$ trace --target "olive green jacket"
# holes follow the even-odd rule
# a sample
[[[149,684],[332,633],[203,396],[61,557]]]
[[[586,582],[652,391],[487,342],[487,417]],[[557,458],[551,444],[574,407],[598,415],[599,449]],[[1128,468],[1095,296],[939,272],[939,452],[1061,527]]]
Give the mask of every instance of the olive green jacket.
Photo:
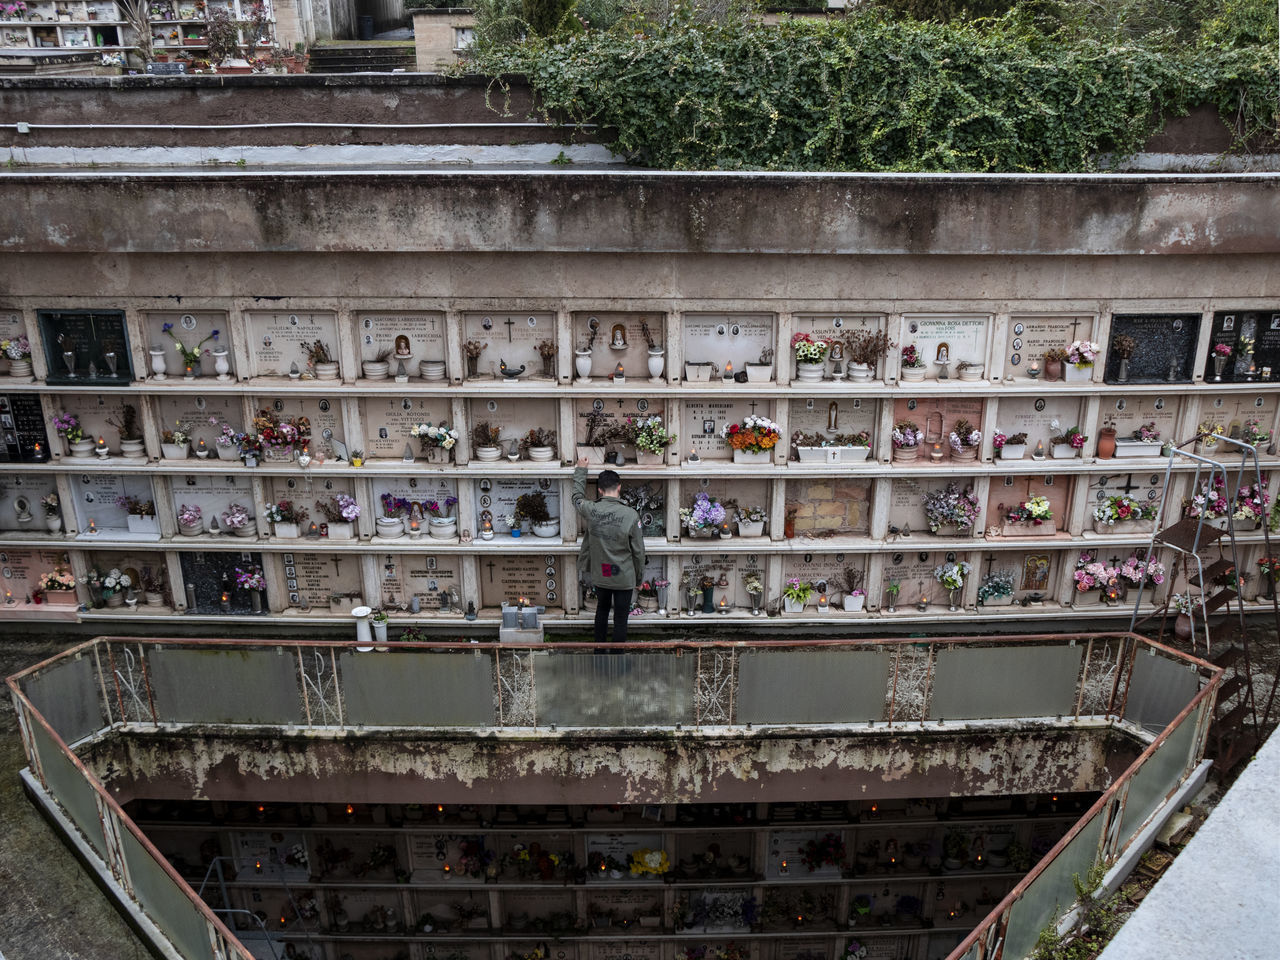
[[[593,502],[586,499],[587,469],[580,467],[575,470],[572,500],[580,520],[583,542],[579,558],[586,566],[587,578],[594,586],[617,590],[634,590],[643,579],[645,556],[643,537],[638,513],[616,498],[608,497]]]

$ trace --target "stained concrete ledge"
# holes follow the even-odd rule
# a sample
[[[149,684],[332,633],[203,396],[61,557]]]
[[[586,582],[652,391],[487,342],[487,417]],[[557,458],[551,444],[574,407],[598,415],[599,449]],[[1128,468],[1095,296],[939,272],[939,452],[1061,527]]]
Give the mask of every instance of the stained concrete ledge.
[[[1172,957],[1212,957],[1216,960],[1273,960],[1278,954],[1273,926],[1280,904],[1280,836],[1276,830],[1276,798],[1280,791],[1280,739],[1271,737],[1214,811],[1100,956],[1099,960],[1167,960]]]

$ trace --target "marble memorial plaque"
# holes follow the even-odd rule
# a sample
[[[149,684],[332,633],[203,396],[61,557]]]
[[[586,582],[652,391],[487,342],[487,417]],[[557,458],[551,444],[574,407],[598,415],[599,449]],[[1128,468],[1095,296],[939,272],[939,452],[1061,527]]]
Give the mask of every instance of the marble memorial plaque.
[[[56,490],[56,478],[51,475],[27,474],[18,473],[9,477],[0,489],[0,531],[20,532],[24,536],[29,533],[41,533],[46,531],[41,499]],[[19,521],[19,517],[25,515],[30,519]]]
[[[1280,307],[1260,310],[1224,311],[1214,314],[1212,343],[1227,343],[1233,347],[1234,352],[1226,364],[1222,376],[1223,381],[1244,382],[1274,382],[1280,379]],[[1215,367],[1211,355],[1206,364],[1205,380],[1209,381],[1214,374]]]
[[[831,950],[827,941],[787,937],[777,941],[777,949],[776,960],[829,960]]]
[[[1080,426],[1083,432],[1093,437],[1094,432],[1080,422],[1085,401],[1079,397],[1055,395],[1047,389],[1044,397],[1011,397],[1000,401],[997,428],[1007,436],[1027,433],[1027,450],[1023,459],[1029,460],[1038,443],[1043,442],[1046,456],[1048,457],[1051,437],[1061,435],[1072,426]],[[922,452],[921,457],[927,456],[927,450]]]
[[[202,512],[204,528],[209,532],[213,517],[218,517],[221,534],[231,535],[229,531],[221,527],[221,515],[229,510],[231,504],[238,503],[246,507],[251,515],[257,517],[262,513],[261,506],[255,503],[252,483],[248,476],[234,474],[230,471],[225,475],[179,475],[171,478],[173,503],[173,509],[179,512],[183,504],[199,506]],[[289,498],[305,506],[314,514],[310,500],[295,494]],[[303,481],[294,481],[301,490]],[[286,478],[273,478],[283,483]],[[278,499],[285,499],[287,495],[281,495]]]
[[[133,588],[138,594],[140,600],[142,592],[141,578],[144,571],[156,571],[163,574],[166,568],[164,555],[159,552],[151,552],[140,550],[123,551],[119,550],[94,551],[88,559],[90,570],[95,568],[104,575],[113,569],[118,569],[129,576]]]
[[[920,455],[920,462],[929,463],[928,452],[934,442],[940,442],[945,459],[949,460],[951,451],[948,441],[949,436],[959,420],[965,419],[976,429],[982,429],[983,401],[977,398],[945,397],[922,397],[918,398],[900,398],[894,401],[894,424],[906,420],[915,423],[924,433],[924,442]],[[984,443],[990,438],[983,436]]]
[[[795,528],[798,537],[850,536],[866,536],[869,532],[872,480],[863,478],[854,478],[836,475],[831,477],[791,479],[787,481],[788,505],[796,509]]]
[[[154,500],[150,479],[131,475],[115,475],[86,472],[72,475],[71,481],[75,523],[84,536],[91,518],[99,531],[114,537],[128,530],[127,510],[116,502],[119,498],[128,495],[143,501]],[[185,492],[181,487],[175,487],[175,497]],[[157,505],[157,514],[164,507]]]
[[[37,460],[37,448],[41,459],[48,459],[51,455],[49,434],[46,430],[43,411],[38,394],[0,394],[0,452],[0,461],[32,462]],[[61,451],[61,439],[56,442],[57,449]]]
[[[1034,528],[1037,534],[1051,538],[1059,529],[1065,529],[1068,521],[1067,510],[1071,501],[1072,477],[1060,475],[1007,475],[991,478],[986,514],[987,531],[989,536],[1000,537],[1002,526],[1008,513],[1032,497],[1043,496],[1049,501],[1053,515],[1052,522],[1047,521]],[[1024,522],[1019,526],[1032,527],[1030,523]]]
[[[549,339],[555,345],[556,335],[555,315],[551,313],[502,311],[498,312],[471,312],[463,314],[462,325],[464,340],[485,343],[487,348],[479,355],[477,367],[481,377],[505,379],[500,365],[505,362],[509,378],[527,380],[542,373],[542,361],[538,351],[538,343]]]
[[[513,604],[522,596],[532,605],[544,605],[550,609],[563,607],[563,588],[562,581],[563,559],[557,555],[537,553],[537,539],[529,537],[531,554],[518,556],[500,555],[480,559],[481,602],[484,607],[499,608],[503,600]]]
[[[195,452],[201,439],[205,441],[211,459],[217,459],[216,439],[222,432],[222,425],[226,424],[235,432],[243,432],[246,425],[242,423],[242,411],[238,398],[214,394],[207,396],[182,395],[159,396],[156,400],[160,430],[173,429],[179,424],[185,425],[191,438],[191,456],[195,458]],[[118,447],[118,439],[113,445]],[[231,460],[232,465],[238,461]]]
[[[1094,322],[1091,316],[1059,316],[1013,315],[1009,320],[1005,348],[1005,376],[1020,380],[1030,380],[1027,371],[1033,361],[1038,362],[1038,368],[1043,376],[1045,352],[1051,349],[1065,349],[1075,340],[1091,339]]]
[[[839,877],[841,869],[839,864],[830,865],[826,864],[820,865],[811,870],[803,862],[803,854],[808,844],[813,841],[821,841],[825,831],[793,831],[777,830],[770,833],[767,840],[765,875],[768,879],[816,879]]]
[[[1165,397],[1157,395],[1143,394],[1114,396],[1110,392],[1103,397],[1099,423],[1088,431],[1092,437],[1104,426],[1115,427],[1118,439],[1131,438],[1139,427],[1154,423],[1162,441],[1175,439],[1175,430],[1180,411],[1181,398],[1174,396]]]
[[[405,445],[409,444],[420,461],[426,458],[420,444],[410,433],[411,429],[421,423],[450,426],[450,403],[447,398],[414,396],[406,395],[402,397],[369,397],[360,399],[360,410],[363,423],[366,456],[370,458],[401,459]]]
[[[865,554],[851,553],[794,553],[783,556],[783,578],[796,577],[815,586],[815,603],[817,593],[825,592],[832,601],[833,606],[839,608],[839,599],[847,590],[845,571],[854,571],[858,588],[866,590],[865,573]]]
[[[970,559],[967,553],[941,548],[937,539],[922,539],[917,542],[914,534],[910,541],[899,541],[892,545],[891,552],[886,556],[881,590],[891,582],[897,582],[901,587],[895,604],[899,609],[914,608],[923,596],[931,605],[948,603],[948,591],[934,578],[934,570],[943,563]],[[887,595],[881,601],[887,605]]]
[[[491,397],[487,399],[475,398],[468,400],[469,422],[473,427],[480,423],[486,423],[498,429],[505,448],[509,449],[512,442],[517,442],[532,429],[539,428],[558,431],[558,412],[555,400],[545,399]],[[472,466],[481,467],[486,465],[472,461]],[[465,437],[466,443],[471,443],[471,437]],[[526,464],[530,461],[519,461]]]
[[[484,478],[475,482],[476,486],[475,499],[477,507],[477,515],[474,519],[474,530],[478,531],[484,518],[492,521],[496,535],[508,541],[510,526],[501,518],[514,515],[519,496],[540,491],[544,496],[549,513],[553,519],[561,517],[560,488],[558,481],[547,477],[535,479],[498,479]],[[527,539],[532,549],[537,549],[538,538],[529,533],[527,521],[521,542]]]
[[[660,942],[629,939],[617,944],[603,943],[591,944],[590,960],[661,960],[664,948]],[[642,931],[636,928],[636,936],[642,935]]]
[[[205,378],[214,378],[216,374],[212,349],[217,346],[227,346],[231,377],[235,378],[234,355],[230,350],[231,344],[227,313],[223,311],[152,311],[144,312],[142,318],[144,335],[147,339],[146,348],[163,348],[167,380],[179,380],[185,376],[185,360],[175,341],[180,341],[187,349],[201,348],[201,357],[198,370],[193,369],[193,374]],[[148,355],[146,377],[153,376]],[[172,324],[171,332],[163,331],[166,324]],[[212,335],[216,331],[218,335],[216,339]]]
[[[68,385],[98,387],[126,387],[132,380],[133,373],[125,313],[118,310],[43,310],[37,312],[46,356],[47,368],[46,383],[50,385]]]
[[[218,551],[214,552],[191,551],[179,553],[183,584],[172,585],[175,598],[182,597],[188,584],[194,588],[196,603],[194,613],[217,613],[221,611],[221,596],[224,591],[228,594],[231,612],[240,614],[251,613],[251,602],[247,591],[236,588],[236,568],[262,567],[263,558],[261,553],[249,551],[241,552]],[[323,602],[327,607],[327,593]]]
[[[584,347],[590,339],[590,326],[594,320],[597,331],[592,348],[591,377],[606,380],[614,376],[618,364],[622,362],[624,375],[629,383],[648,381],[649,376],[648,365],[648,346],[641,323],[646,323],[655,345],[665,347],[664,316],[658,313],[611,313],[575,313],[572,318],[573,340],[572,348]]]
[[[333,459],[333,449],[330,441],[335,437],[341,440],[345,437],[341,411],[341,385],[336,383],[333,396],[307,397],[290,396],[276,397],[261,395],[254,398],[254,408],[268,410],[283,419],[295,419],[301,416],[307,417],[311,425],[309,449],[314,456],[322,456],[327,459]]]
[[[603,396],[589,399],[578,399],[574,400],[575,444],[586,444],[588,432],[594,428],[596,438],[604,431],[606,436],[616,430],[625,428],[629,420],[639,420],[649,417],[663,417],[664,405],[662,400],[642,397],[616,397]],[[633,445],[627,444],[623,449],[629,462],[634,461],[636,452]],[[663,422],[666,428],[679,434],[679,429],[664,418]],[[681,441],[677,438],[676,444],[677,450]]]
[[[772,418],[772,403],[744,397],[719,400],[687,400],[682,404],[683,418],[678,434],[682,460],[687,458],[690,450],[696,451],[701,459],[727,461],[733,460],[733,451],[720,433],[726,424],[739,423],[750,414]]]
[[[950,479],[954,481],[962,492],[975,484],[974,478],[963,477],[931,479],[911,477],[893,477],[890,490],[889,525],[901,528],[910,525],[910,538],[898,541],[903,548],[910,548],[919,541],[925,545],[915,549],[928,549],[928,544],[936,542],[935,536],[930,533],[923,506],[923,498],[926,493],[945,489]]]
[[[299,312],[277,312],[255,311],[246,314],[246,322],[250,340],[249,351],[254,363],[252,376],[288,376],[293,365],[302,373],[308,373],[308,360],[305,348],[318,340],[328,346],[332,358],[337,361],[338,341],[336,330],[336,315],[331,311],[304,310]],[[350,372],[343,371],[343,375],[354,375]]]
[[[767,314],[705,314],[691,313],[682,316],[682,341],[685,360],[691,362],[712,362],[722,375],[730,362],[734,371],[744,370],[747,362],[758,362],[763,351],[773,349],[775,345],[773,317]]]
[[[961,361],[985,364],[991,317],[986,315],[976,316],[955,315],[951,316],[905,316],[904,330],[899,348],[909,344],[915,344],[920,354],[928,363],[926,376],[933,377],[939,372],[935,362],[944,361],[950,364],[947,371],[952,379],[956,378],[956,364]]]
[[[324,611],[328,609],[330,595],[361,593],[360,560],[353,556],[315,553],[314,542],[298,541],[296,552],[286,552],[274,555],[283,573],[289,607],[317,607]]]
[[[1105,503],[1110,497],[1124,495],[1145,504],[1159,504],[1163,496],[1164,472],[1162,468],[1154,470],[1132,470],[1091,477],[1088,490],[1088,501],[1084,521],[1085,530],[1091,530],[1093,521],[1092,513],[1094,508]],[[1126,465],[1121,460],[1114,463],[1117,470]],[[1175,515],[1171,514],[1167,522],[1172,522]]]
[[[386,555],[381,581],[382,605],[389,609],[408,610],[411,596],[419,597],[422,610],[427,613],[438,612],[442,607],[442,599],[454,595],[465,610],[458,558],[447,554],[431,555],[431,541],[424,536],[422,543],[424,555],[406,554]]]
[[[725,522],[730,523],[730,532],[736,535],[735,508],[761,507],[768,510],[768,482],[762,479],[719,479],[704,478],[696,480],[688,479],[681,484],[681,507],[691,508],[697,494],[703,492],[726,507]]]
[[[1132,337],[1138,345],[1133,357],[1129,359],[1129,383],[1183,383],[1191,381],[1201,316],[1197,314],[1117,314],[1112,317],[1110,342],[1112,347],[1107,354],[1104,381],[1115,384],[1120,361],[1114,350],[1115,339],[1122,334]]]
[[[830,439],[842,434],[855,434],[865,430],[872,434],[872,446],[875,447],[875,428],[878,418],[878,405],[876,401],[858,398],[822,399],[806,398],[789,401],[789,429],[793,432],[800,431],[808,434],[819,433]]]
[[[266,488],[274,503],[289,499],[309,512],[309,518],[301,524],[302,532],[306,533],[311,522],[315,522],[318,528],[328,522],[318,506],[318,502],[328,502],[331,498],[340,494],[355,496],[355,479],[346,477],[317,479],[310,481],[293,477],[272,476],[268,478]],[[357,498],[362,514],[377,516],[380,511],[370,504],[360,503]],[[323,543],[323,538],[312,542]],[[260,509],[253,512],[260,513]]]
[[[63,550],[40,550],[22,549],[18,550],[0,550],[0,578],[5,602],[12,600],[17,605],[29,610],[31,594],[37,589],[42,574],[59,570],[70,573],[71,568],[67,552]]]
[[[247,877],[264,877],[264,886],[270,886],[285,881],[306,882],[310,873],[305,865],[291,866],[285,862],[286,856],[295,845],[305,846],[305,835],[299,831],[265,831],[241,831],[237,833],[235,847],[235,869]]]
[[[1278,399],[1277,394],[1264,387],[1256,393],[1232,394],[1219,395],[1201,402],[1200,422],[1211,427],[1221,426],[1228,436],[1238,437],[1246,420],[1259,419],[1262,431],[1270,431],[1275,416]],[[1225,444],[1214,452],[1225,455],[1229,452]]]
[[[706,545],[705,551],[683,557],[681,571],[690,573],[690,582],[696,586],[706,575],[714,579],[713,600],[718,609],[721,599],[726,600],[728,609],[750,609],[751,603],[743,581],[749,573],[758,573],[763,577],[763,558],[759,555],[725,554],[716,552],[718,541],[697,541]],[[669,588],[669,605],[674,606],[678,600],[684,606],[683,588],[679,586],[681,577],[673,580],[674,591]]]
[[[411,357],[404,362],[410,377],[418,376],[420,362],[424,360],[444,361],[445,341],[445,323],[443,313],[434,311],[418,312],[371,312],[356,313],[361,360],[375,360],[381,351],[390,350],[393,355],[387,358],[393,375],[399,358],[395,356],[398,337],[407,337]]]

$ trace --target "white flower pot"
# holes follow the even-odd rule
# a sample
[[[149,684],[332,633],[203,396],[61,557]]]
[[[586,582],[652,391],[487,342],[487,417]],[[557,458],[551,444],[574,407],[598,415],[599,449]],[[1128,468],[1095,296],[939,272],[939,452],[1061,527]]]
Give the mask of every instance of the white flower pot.
[[[238,445],[228,444],[215,444],[214,446],[219,460],[234,461],[239,459],[240,455],[240,451]]]
[[[212,353],[216,378],[219,381],[226,381],[230,380],[230,367],[227,348],[223,347],[218,347]]]
[[[179,530],[181,535],[186,536],[198,536],[204,532],[202,521],[190,524],[185,524],[179,523]]]
[[[1159,456],[1162,446],[1162,442],[1158,440],[1154,441],[1143,441],[1130,438],[1117,438],[1114,457],[1118,458],[1141,457],[1152,457]]]
[[[828,462],[827,448],[822,447],[804,446],[797,447],[798,460],[803,463],[823,463]]]
[[[895,462],[913,462],[918,460],[919,454],[921,447],[918,445],[910,447],[894,447],[892,454],[892,460]]]
[[[70,455],[74,458],[81,459],[87,459],[92,458],[95,446],[95,441],[88,439],[77,441],[69,442]]]
[[[963,446],[958,450],[951,448],[951,459],[954,461],[976,461],[978,454],[978,447],[974,446]]]
[[[1053,444],[1051,447],[1051,456],[1055,459],[1070,459],[1075,458],[1079,455],[1080,449],[1068,444]]]
[[[419,371],[421,378],[425,381],[441,381],[445,379],[446,373],[445,365],[444,361],[434,360],[422,360],[419,365]]]
[[[19,381],[30,381],[34,379],[32,363],[30,360],[11,360],[9,375],[11,379]]]
[[[297,539],[300,535],[300,525],[296,522],[274,522],[274,536],[279,539]]]
[[[338,380],[340,371],[338,362],[322,362],[315,364],[315,375],[318,380]]]
[[[750,452],[745,450],[735,449],[733,453],[734,464],[741,464],[767,465],[772,463],[772,451]]]
[[[1078,382],[1082,383],[1091,381],[1094,367],[1090,364],[1082,367],[1078,367],[1074,364],[1063,360],[1064,381],[1069,382]]]
[[[456,537],[458,533],[456,517],[430,517],[428,523],[428,533],[431,538],[438,539],[451,539]]]
[[[527,456],[530,461],[539,462],[547,462],[553,459],[555,452],[554,448],[550,446],[530,446],[528,450]]]
[[[1011,444],[1007,443],[1000,449],[1000,459],[1005,460],[1018,460],[1023,459],[1026,453],[1026,444]]]
[[[700,382],[705,383],[710,381],[713,365],[709,362],[693,362],[687,361],[685,364],[685,380],[689,382]]]
[[[979,364],[977,365],[971,365],[958,371],[958,378],[962,381],[973,382],[983,379],[984,365]]]
[[[145,445],[143,440],[121,440],[121,452],[124,457],[130,459],[146,459]]]
[[[474,449],[474,459],[481,462],[496,462],[502,457],[503,451],[501,447],[495,446],[479,446]]]
[[[751,521],[737,520],[738,535],[745,537],[758,537],[763,535],[764,531],[764,520]]]
[[[853,596],[846,594],[843,598],[842,602],[843,608],[846,612],[859,612],[863,610],[865,600],[865,596]]]
[[[650,350],[647,358],[647,364],[648,370],[651,380],[658,381],[662,376],[665,366],[665,358],[661,348],[655,348]]]
[[[643,466],[662,466],[665,462],[665,453],[657,453],[641,450],[637,450],[637,464]]]
[[[160,348],[152,348],[149,352],[151,359],[151,368],[153,372],[153,380],[162,381],[166,379],[167,370],[166,363],[166,353],[164,349]]]
[[[848,379],[854,382],[868,382],[872,380],[874,371],[870,365],[858,363],[850,363],[848,366]]]
[[[825,361],[821,362],[806,362],[796,361],[796,379],[801,382],[819,382],[823,380],[825,373]]]
[[[804,608],[804,604],[786,597],[783,597],[783,606],[784,612],[798,614],[803,612]]]
[[[329,522],[327,525],[329,539],[352,539],[355,534],[353,522],[340,521],[338,522]]]
[[[870,448],[855,446],[853,447],[840,447],[834,448],[838,455],[838,460],[843,463],[860,462],[868,459]]]
[[[605,447],[601,446],[591,446],[580,444],[576,448],[578,457],[585,457],[589,463],[596,464],[604,464]]]
[[[909,382],[919,382],[925,379],[926,367],[901,367],[899,374],[899,380]]]
[[[397,539],[403,537],[406,532],[404,519],[399,517],[378,517],[375,523],[376,536],[383,539]]]
[[[180,444],[166,443],[161,443],[162,458],[172,460],[184,460],[188,458],[189,452],[189,443]]]
[[[146,535],[159,535],[159,527],[157,517],[153,515],[149,516],[136,515],[130,514],[127,518],[129,532],[133,534]]]
[[[546,523],[540,524],[532,524],[532,531],[534,536],[542,538],[550,538],[558,536],[560,525],[558,519],[554,519]]]
[[[767,364],[755,363],[746,363],[746,370],[748,382],[769,382],[772,378],[773,367],[771,362]]]
[[[60,514],[52,516],[46,516],[46,525],[49,532],[56,534],[62,532],[62,522]]]
[[[362,361],[362,372],[365,379],[378,381],[387,379],[389,375],[390,365],[388,361],[367,361]]]
[[[258,532],[257,527],[256,518],[250,517],[241,527],[231,528],[234,536],[245,539],[256,538]]]
[[[592,352],[580,349],[575,351],[575,357],[574,361],[575,371],[579,379],[586,380],[590,379],[592,364]]]

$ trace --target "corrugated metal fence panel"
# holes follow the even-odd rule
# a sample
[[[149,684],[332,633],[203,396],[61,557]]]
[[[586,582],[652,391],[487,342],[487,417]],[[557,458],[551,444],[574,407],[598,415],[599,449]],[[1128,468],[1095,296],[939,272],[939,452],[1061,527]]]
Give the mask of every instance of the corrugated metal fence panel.
[[[880,648],[829,650],[819,648],[814,650],[744,652],[739,658],[739,673],[737,718],[740,723],[849,723],[881,719],[884,714],[889,672],[892,666],[892,658]]]
[[[974,719],[1052,716],[1074,713],[1078,670],[1084,647],[1057,646],[972,648],[943,647],[937,651],[930,719]]]
[[[362,724],[380,726],[486,726],[495,723],[493,700],[493,655],[488,653],[364,653],[347,651],[338,656],[347,725]]]
[[[1163,730],[1190,701],[1198,691],[1201,679],[1195,670],[1161,656],[1150,656],[1140,649],[1135,661],[1125,706],[1125,718],[1152,733]]]
[[[185,960],[215,960],[209,940],[207,923],[190,898],[164,870],[132,834],[126,830],[121,831],[121,844],[135,896],[150,917],[171,941]]]
[[[694,718],[693,700],[698,656],[692,652],[679,657],[672,654],[596,654],[565,651],[536,655],[534,665],[538,724],[577,727],[673,726],[677,723],[692,723]]]
[[[22,689],[37,711],[41,713],[62,739],[70,744],[100,729],[104,724],[100,703],[100,693],[94,678],[93,661],[90,653],[77,659],[65,659],[22,682]]]
[[[1082,880],[1088,876],[1096,857],[1104,817],[1098,813],[1029,886],[1022,897],[1013,904],[1002,957],[1019,960],[1030,954],[1042,929],[1068,908],[1075,898],[1073,876],[1078,874]]]
[[[1129,788],[1122,819],[1120,835],[1122,846],[1140,829],[1144,821],[1158,808],[1165,798],[1178,784],[1189,763],[1194,742],[1197,714],[1191,714],[1160,746],[1155,753],[1136,773]]]
[[[297,724],[303,716],[295,657],[285,648],[220,650],[173,647],[156,647],[148,650],[147,659],[156,711],[161,722],[264,724]]]

